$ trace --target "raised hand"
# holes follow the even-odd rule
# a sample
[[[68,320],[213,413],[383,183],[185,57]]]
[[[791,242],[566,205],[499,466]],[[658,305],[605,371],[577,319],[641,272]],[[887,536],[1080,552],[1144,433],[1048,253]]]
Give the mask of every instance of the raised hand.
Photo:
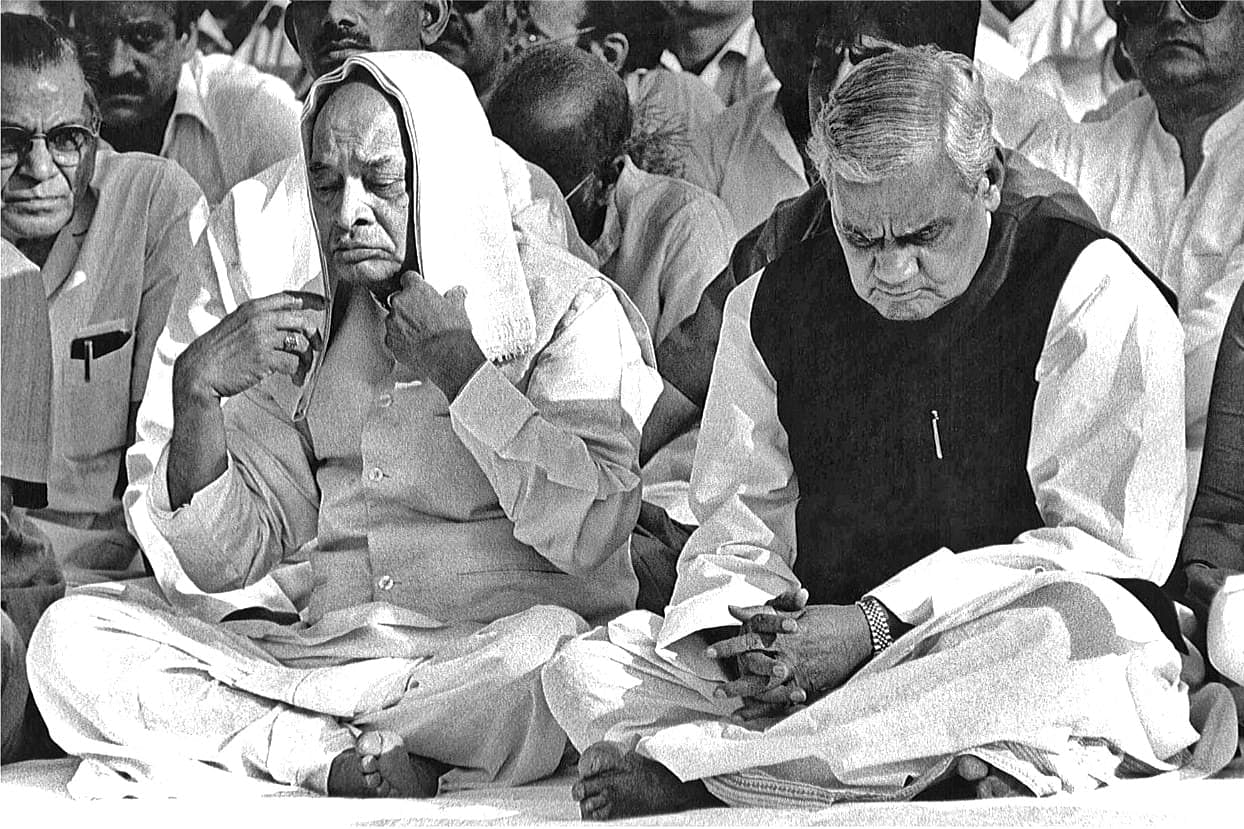
[[[177,359],[174,369],[174,397],[188,395],[200,400],[217,400],[238,394],[256,385],[274,373],[286,374],[301,386],[315,353],[323,344],[318,330],[319,314],[325,308],[325,300],[316,294],[288,291],[244,302],[213,328],[193,341]]]
[[[442,390],[449,401],[453,401],[468,380],[486,359],[473,337],[471,323],[465,308],[466,289],[458,286],[441,295],[417,273],[409,271],[402,274],[401,289],[390,296],[388,302],[390,313],[386,321],[386,345],[397,361],[424,374]]]

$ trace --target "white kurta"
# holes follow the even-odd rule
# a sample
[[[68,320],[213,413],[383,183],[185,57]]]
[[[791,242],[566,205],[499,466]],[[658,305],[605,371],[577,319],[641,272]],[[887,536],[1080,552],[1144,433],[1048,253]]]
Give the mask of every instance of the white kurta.
[[[1097,123],[1045,125],[1016,146],[1035,164],[1047,168],[1076,187],[1106,229],[1118,235],[1177,295],[1184,332],[1187,467],[1189,495],[1194,491],[1200,464],[1213,371],[1227,314],[1244,280],[1244,209],[1244,165],[1240,162],[1244,140],[1244,103],[1238,104],[1212,124],[1203,140],[1204,163],[1190,186],[1185,182],[1178,141],[1161,127],[1153,100],[1146,97],[1133,101],[1107,121]]]
[[[973,551],[937,551],[868,591],[916,629],[834,693],[762,731],[726,722],[736,701],[712,699],[712,690],[724,677],[718,662],[704,658],[701,630],[737,625],[727,607],[757,605],[795,586],[795,508],[800,494],[777,409],[775,384],[750,336],[751,305],[762,274],[740,285],[729,297],[705,412],[693,483],[694,508],[702,524],[683,549],[676,590],[665,618],[637,610],[566,646],[544,674],[553,712],[579,748],[601,738],[628,742],[685,779],[702,779],[726,803],[772,805],[775,797],[822,804],[843,798],[907,797],[944,771],[955,754],[971,750],[1021,779],[1039,793],[1086,785],[1085,770],[1100,762],[1078,737],[1101,737],[1155,769],[1193,742],[1177,655],[1139,604],[1102,576],[1165,580],[1182,530],[1183,480],[1168,473],[1182,461],[1182,365],[1176,356],[1183,336],[1172,313],[1116,243],[1099,240],[1085,249],[1072,268],[1054,310],[1039,365],[1027,467],[1045,527],[1025,532],[1012,543]],[[1104,613],[1114,628],[1077,616]],[[1093,631],[1068,646],[1075,630]]]
[[[225,54],[204,55],[196,51],[181,69],[172,117],[167,125],[160,154],[178,163],[197,181],[210,205],[217,205],[235,184],[253,177],[280,160],[298,153],[299,143],[298,123],[301,107],[287,83]]]

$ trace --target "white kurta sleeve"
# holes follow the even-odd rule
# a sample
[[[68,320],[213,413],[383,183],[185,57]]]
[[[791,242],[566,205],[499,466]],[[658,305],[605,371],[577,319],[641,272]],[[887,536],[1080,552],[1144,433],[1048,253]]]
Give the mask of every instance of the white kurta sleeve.
[[[488,477],[507,516],[514,522],[514,535],[565,572],[576,576],[591,572],[625,545],[638,515],[640,502],[639,435],[660,389],[659,377],[645,359],[631,322],[609,284],[598,278],[580,292],[537,361],[524,395],[494,366],[486,362],[467,382],[449,408],[454,430]]]
[[[799,492],[788,450],[787,436],[777,414],[776,383],[750,337],[751,306],[762,275],[744,281],[730,294],[725,305],[721,335],[703,416],[692,480],[692,510],[701,524],[685,545],[678,566],[678,580],[657,644],[663,648],[697,631],[737,623],[728,613],[728,605],[758,605],[798,584],[791,568],[795,553],[795,508]]]
[[[1027,468],[1044,526],[1021,534],[1014,543],[954,554],[943,549],[903,570],[870,592],[903,620],[915,624],[960,605],[1032,569],[1060,569],[1164,582],[1175,558],[1184,516],[1183,333],[1173,312],[1120,246],[1107,239],[1090,244],[1073,265],[1057,301],[1036,371],[1039,386],[1034,404]]]

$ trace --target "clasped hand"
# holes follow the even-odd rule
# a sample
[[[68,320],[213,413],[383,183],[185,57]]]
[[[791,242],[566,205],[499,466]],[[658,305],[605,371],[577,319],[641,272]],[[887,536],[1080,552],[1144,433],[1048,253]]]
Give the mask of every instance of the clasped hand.
[[[474,339],[471,323],[465,308],[466,289],[458,285],[442,295],[417,273],[408,271],[401,275],[401,289],[389,296],[385,343],[396,360],[424,375],[437,385],[452,403],[463,386],[487,359]]]
[[[710,646],[705,653],[711,658],[731,659],[739,677],[723,684],[715,692],[720,697],[739,697],[744,703],[735,716],[745,721],[784,715],[797,706],[813,700],[843,683],[871,655],[871,640],[863,613],[853,605],[807,605],[808,591],[801,589],[785,592],[761,606],[729,608],[731,615],[742,623],[739,634]]]

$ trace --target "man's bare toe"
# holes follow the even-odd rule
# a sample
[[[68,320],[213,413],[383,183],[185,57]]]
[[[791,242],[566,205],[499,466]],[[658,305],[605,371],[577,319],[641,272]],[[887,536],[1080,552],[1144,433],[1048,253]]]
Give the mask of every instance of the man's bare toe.
[[[580,801],[580,806],[581,818],[589,820],[607,820],[609,817],[609,804],[607,799],[602,795],[593,795]]]
[[[965,780],[974,783],[975,792],[977,799],[988,799],[1021,796],[1027,794],[1027,789],[1013,777],[992,767],[979,758],[966,755],[957,760],[957,773]]]
[[[624,765],[623,761],[624,753],[620,745],[610,742],[597,742],[588,747],[582,754],[579,760],[577,768],[581,779],[587,779],[608,771],[621,770]]]
[[[334,759],[330,768],[327,788],[330,795],[352,797],[406,797],[417,798],[430,797],[436,794],[441,767],[432,761],[408,753],[400,737],[389,732],[365,732],[358,737],[354,748],[343,752]]]
[[[580,780],[572,787],[572,795],[579,801],[581,814],[584,819],[596,820],[674,812],[704,806],[721,805],[720,801],[711,796],[700,781],[682,781],[660,764],[633,751],[626,751],[616,743],[600,742],[587,747],[579,761]]]

